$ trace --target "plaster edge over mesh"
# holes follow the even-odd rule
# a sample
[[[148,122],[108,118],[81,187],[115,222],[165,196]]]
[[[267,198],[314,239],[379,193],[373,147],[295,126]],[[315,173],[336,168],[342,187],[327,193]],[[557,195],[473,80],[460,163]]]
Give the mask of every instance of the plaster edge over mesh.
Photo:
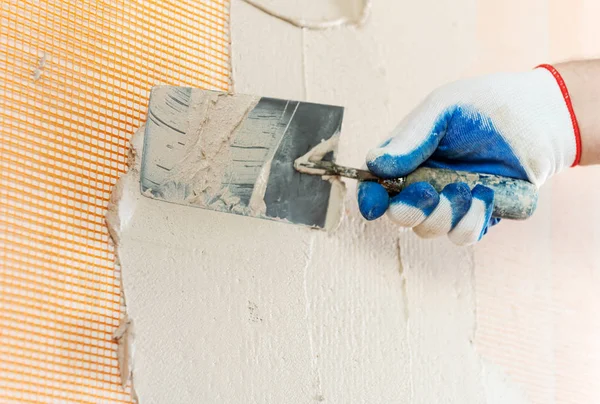
[[[136,209],[136,201],[131,198],[132,192],[127,192],[126,187],[137,191],[139,184],[144,140],[145,126],[141,126],[131,138],[128,159],[128,171],[119,178],[112,190],[106,215],[106,221],[110,236],[115,246],[116,261],[119,265],[119,253],[122,231],[126,228]],[[130,380],[133,399],[137,402],[138,400],[133,380],[133,364],[135,349],[135,341],[134,324],[127,312],[126,296],[123,296],[125,303],[125,313],[113,337],[118,343],[117,354],[119,365],[121,384],[125,387]],[[336,213],[329,217],[326,228],[330,231],[334,230],[340,225],[344,203],[345,185],[337,178],[324,178],[332,183],[334,187],[330,204],[334,205],[329,208]],[[298,160],[308,159],[315,154],[320,159],[331,147],[336,148],[339,137],[339,132],[334,137],[311,150]],[[124,295],[123,285],[121,289]],[[256,104],[255,100],[252,105]]]
[[[127,194],[123,189],[132,181],[136,181],[135,177],[139,177],[141,162],[141,152],[143,145],[143,134],[146,126],[141,126],[131,138],[128,159],[128,171],[119,178],[112,190],[105,219],[110,236],[115,246],[116,264],[119,264],[119,252],[121,233],[135,212],[135,202],[127,198]],[[125,311],[118,328],[114,331],[113,338],[118,342],[117,351],[121,383],[124,388],[130,380],[133,400],[138,401],[133,379],[132,365],[135,346],[135,339],[133,322],[129,317],[127,312],[126,297],[124,293],[122,277],[121,278],[121,292],[123,296]]]

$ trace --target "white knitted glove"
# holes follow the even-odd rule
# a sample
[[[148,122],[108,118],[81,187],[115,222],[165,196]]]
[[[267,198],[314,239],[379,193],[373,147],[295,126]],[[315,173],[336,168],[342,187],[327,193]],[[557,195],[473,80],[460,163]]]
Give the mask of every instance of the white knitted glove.
[[[375,174],[384,178],[395,178],[409,174],[420,166],[451,169],[499,175],[527,180],[539,187],[549,178],[566,167],[578,164],[581,152],[578,126],[566,87],[558,72],[551,66],[543,65],[533,71],[490,75],[456,82],[440,88],[434,92],[399,124],[387,141],[367,154],[367,167]],[[380,184],[372,182],[359,184],[358,201],[362,215],[369,220],[377,219],[387,210],[391,218],[401,226],[413,228],[419,236],[430,238],[447,234],[455,244],[466,245],[478,241],[496,221],[491,218],[493,207],[493,190],[479,185],[471,191],[465,183],[450,184],[439,194],[427,183],[415,183],[391,199]]]

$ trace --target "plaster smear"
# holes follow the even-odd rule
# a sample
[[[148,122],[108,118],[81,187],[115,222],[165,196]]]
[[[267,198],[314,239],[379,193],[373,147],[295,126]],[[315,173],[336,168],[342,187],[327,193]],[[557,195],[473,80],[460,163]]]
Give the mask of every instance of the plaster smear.
[[[294,161],[294,168],[300,172],[313,175],[319,175],[326,176],[326,171],[320,169],[308,167],[301,165],[310,162],[317,162],[322,160],[329,153],[337,150],[338,147],[340,134],[338,133],[327,140],[322,142]]]
[[[286,16],[281,13],[276,11],[273,7],[264,6],[261,2],[254,0],[243,0],[243,1],[261,11],[273,17],[299,28],[313,30],[325,30],[334,28],[351,27],[361,28],[365,24],[369,17],[372,4],[372,0],[363,0],[363,3],[359,17],[355,20],[345,17],[329,20],[315,21],[311,21],[301,18]]]
[[[262,167],[255,183],[252,195],[250,199],[249,206],[250,210],[256,214],[263,216],[266,215],[266,210],[267,208],[264,199],[272,166],[273,159],[277,151],[282,140],[286,134],[300,104],[296,102],[291,118],[290,118],[286,127],[280,136],[274,147],[272,147],[266,160]]]
[[[500,368],[481,360],[472,342],[476,331],[472,249],[457,249],[445,240],[423,241],[385,221],[365,222],[359,215],[353,192],[347,192],[346,217],[334,235],[281,223],[186,207],[146,198],[139,193],[139,172],[135,164],[119,182],[109,221],[120,263],[129,319],[135,327],[135,350],[130,364],[139,403],[249,402],[254,403],[447,403],[474,404],[527,403],[526,398]],[[346,113],[338,160],[352,166],[363,163],[364,152],[386,136],[404,113],[435,85],[460,75],[475,55],[474,46],[460,46],[474,36],[469,29],[443,31],[449,21],[471,20],[476,10],[472,3],[430,1],[407,4],[391,0],[381,0],[373,5],[372,22],[360,30],[303,31],[283,23],[242,2],[232,2],[233,64],[238,92],[294,99],[309,95],[311,101],[345,105]],[[434,62],[442,58],[450,62],[442,69]],[[423,30],[422,20],[437,30]]]
[[[230,207],[238,206],[239,200],[232,196],[222,184],[230,161],[230,147],[238,129],[260,100],[259,96],[239,95],[234,98],[222,94],[210,92],[192,92],[189,115],[190,119],[189,128],[196,128],[191,133],[190,138],[196,141],[186,149],[186,153],[182,160],[172,168],[164,183],[156,191],[160,197],[170,201],[195,205],[204,207],[221,202]],[[259,215],[261,213],[252,211],[247,213]]]
[[[331,136],[341,124],[343,109],[335,106],[324,106],[287,100],[168,86],[159,86],[152,89],[144,138],[141,188],[145,196],[157,198],[169,202],[282,222],[334,229],[340,219],[341,208],[337,205],[343,198],[343,187],[323,183],[319,177],[300,179],[290,160],[324,138]],[[326,209],[330,205],[334,208],[330,214]]]
[[[322,142],[308,151],[308,152],[294,161],[294,168],[299,172],[311,175],[321,175],[323,179],[329,181],[332,185],[330,197],[328,205],[328,214],[325,229],[334,231],[341,222],[345,205],[344,200],[346,193],[346,188],[345,184],[339,177],[326,175],[326,171],[307,167],[302,165],[303,163],[320,161],[328,154],[333,152],[336,157],[340,137],[340,133],[338,132],[330,138]]]

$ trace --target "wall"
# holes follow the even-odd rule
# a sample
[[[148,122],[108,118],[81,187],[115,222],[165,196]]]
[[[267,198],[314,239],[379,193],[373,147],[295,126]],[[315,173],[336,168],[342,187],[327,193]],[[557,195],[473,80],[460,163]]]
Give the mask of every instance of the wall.
[[[595,198],[584,185],[592,174],[575,173],[562,177],[546,188],[537,217],[525,225],[504,224],[476,249],[453,248],[446,240],[422,241],[382,220],[368,224],[359,217],[354,199],[355,185],[349,182],[345,219],[337,233],[330,234],[152,201],[139,195],[135,169],[123,180],[118,222],[112,226],[119,232],[119,252],[128,311],[135,328],[134,384],[141,403],[166,402],[259,402],[482,403],[568,402],[572,393],[579,392],[578,402],[592,402],[600,398],[599,391],[578,388],[596,379],[599,358],[585,355],[596,351],[598,328],[577,309],[599,307],[591,291],[597,282],[591,258],[597,235],[583,208],[566,219],[555,212],[564,212],[578,192],[585,207]],[[523,69],[577,52],[554,44],[564,14],[585,16],[589,11],[585,2],[554,3],[543,0],[520,2],[375,0],[366,26],[359,30],[348,28],[325,31],[298,30],[240,1],[232,2],[232,41],[234,84],[237,92],[345,105],[346,109],[339,162],[360,166],[366,150],[385,137],[399,119],[433,88],[455,78],[500,69]],[[357,13],[357,8],[315,1],[266,2],[283,13],[316,19],[347,12]],[[571,381],[561,377],[566,366],[576,375]],[[580,55],[595,50],[581,47]],[[573,43],[581,44],[583,39],[573,36]]]
[[[598,296],[600,263],[596,257],[600,240],[597,228],[600,218],[590,207],[600,203],[600,195],[592,186],[600,174],[600,169],[587,167],[570,170],[554,178],[544,189],[539,213],[527,224],[505,223],[475,248],[475,285],[477,304],[476,349],[485,357],[504,368],[514,381],[525,389],[533,403],[590,403],[600,401],[600,387],[596,381],[600,372],[600,324],[596,314],[600,304]],[[481,2],[479,23],[489,34],[479,35],[486,44],[485,61],[494,65],[511,67],[537,42],[544,52],[543,59],[551,61],[600,56],[600,45],[597,40],[600,29],[594,17],[600,13],[600,3],[585,0],[572,2],[558,1],[543,1],[525,10],[519,2]],[[520,16],[538,16],[536,29],[530,27],[531,18],[517,18],[510,10],[520,10]],[[493,35],[490,27],[510,35]],[[516,46],[521,40],[529,41],[527,48]],[[491,50],[499,48],[504,50],[495,54]]]

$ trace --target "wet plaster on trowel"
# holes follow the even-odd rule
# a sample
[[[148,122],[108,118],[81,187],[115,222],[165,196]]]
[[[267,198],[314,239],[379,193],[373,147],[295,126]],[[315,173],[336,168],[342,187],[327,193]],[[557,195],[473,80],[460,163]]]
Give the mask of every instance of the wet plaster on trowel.
[[[300,104],[301,103],[297,103],[287,125],[283,131],[275,145],[271,148],[254,185],[253,191],[249,203],[249,207],[254,216],[265,216],[267,208],[264,199],[270,175],[273,160],[282,140],[286,134]]]
[[[139,192],[139,172],[132,168],[119,182],[110,226],[116,240],[129,319],[135,326],[135,353],[131,366],[140,403],[253,402],[486,403],[527,402],[499,368],[482,361],[471,342],[476,331],[472,249],[456,249],[445,241],[422,241],[384,221],[367,223],[359,217],[352,191],[347,196],[346,218],[334,235],[284,224],[207,211],[145,198]],[[361,164],[365,150],[386,136],[401,116],[434,84],[460,74],[465,67],[455,61],[470,60],[469,47],[458,48],[454,45],[468,41],[470,33],[424,36],[420,21],[428,20],[433,27],[442,27],[447,20],[466,18],[472,4],[411,3],[411,14],[398,1],[382,0],[374,3],[371,18],[361,31],[345,29],[315,33],[295,28],[241,2],[232,2],[233,64],[238,92],[301,100],[307,87],[313,101],[347,106],[338,160],[349,165]],[[415,74],[409,85],[381,75],[384,70],[399,72],[398,77]],[[443,49],[453,49],[444,70],[437,68],[434,59],[444,58]],[[441,49],[432,60],[424,49]],[[413,66],[405,60],[423,60]],[[306,70],[302,71],[303,50]]]
[[[294,168],[298,171],[306,174],[326,176],[326,171],[315,168],[306,167],[303,164],[310,162],[317,162],[322,160],[328,154],[337,150],[339,142],[340,134],[337,133],[330,138],[320,143],[311,149],[305,154],[301,156],[294,161]]]
[[[145,164],[142,170],[144,174],[144,195],[170,202],[283,222],[288,222],[287,218],[268,215],[265,197],[269,183],[274,159],[301,103],[287,101],[281,113],[266,110],[264,106],[256,108],[261,100],[259,96],[195,90],[191,93],[182,118],[174,113],[170,104],[178,93],[169,87],[157,87],[152,92],[149,140],[144,141],[148,146],[144,152]],[[339,223],[341,215],[340,202],[343,198],[343,188],[339,182],[335,182],[329,200],[332,209],[326,214],[324,226],[327,230],[333,230]],[[164,141],[168,136],[161,136],[168,121],[180,127],[181,137]],[[284,128],[279,128],[284,118],[288,120]],[[164,152],[165,148],[175,149],[175,153]],[[251,189],[250,195],[245,194],[247,188]]]
[[[158,190],[159,196],[167,201],[182,202],[203,207],[220,203],[235,209],[239,203],[239,199],[229,193],[226,186],[223,182],[230,160],[230,147],[240,126],[259,101],[261,97],[246,95],[239,95],[233,98],[223,94],[208,92],[193,92],[189,107],[190,111],[190,117],[189,128],[196,128],[190,136],[195,142],[187,148],[185,156],[171,169],[170,174]],[[263,212],[251,210],[249,214],[258,216]]]
[[[325,171],[304,166],[303,163],[322,161],[326,155],[332,153],[335,159],[339,143],[340,133],[338,132],[330,138],[323,141],[311,149],[305,154],[298,158],[294,162],[294,168],[301,173],[312,175],[320,175],[324,181],[329,181],[332,185],[330,197],[328,204],[328,212],[327,221],[324,228],[330,231],[336,230],[341,221],[344,212],[346,189],[345,183],[337,176],[326,175]]]

